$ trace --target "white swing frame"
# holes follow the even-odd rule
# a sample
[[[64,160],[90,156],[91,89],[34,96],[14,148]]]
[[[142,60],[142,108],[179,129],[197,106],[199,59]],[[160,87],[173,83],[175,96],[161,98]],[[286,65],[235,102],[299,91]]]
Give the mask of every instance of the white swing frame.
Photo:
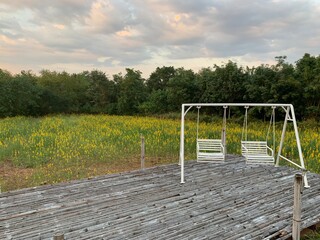
[[[181,117],[180,145],[179,162],[181,169],[181,183],[185,183],[184,168],[184,163],[185,159],[184,155],[185,149],[184,150],[185,128],[185,117],[189,110],[194,107],[204,106],[209,107],[278,107],[282,108],[285,112],[285,116],[281,138],[275,166],[278,167],[280,159],[285,160],[299,168],[303,171],[304,179],[304,184],[306,188],[310,186],[308,184],[305,166],[301,146],[297,124],[293,104],[282,104],[276,103],[278,104],[256,103],[186,103],[182,104]],[[296,163],[282,155],[281,155],[283,147],[286,130],[288,121],[292,121],[294,129],[297,147],[298,153],[299,155],[300,165]]]

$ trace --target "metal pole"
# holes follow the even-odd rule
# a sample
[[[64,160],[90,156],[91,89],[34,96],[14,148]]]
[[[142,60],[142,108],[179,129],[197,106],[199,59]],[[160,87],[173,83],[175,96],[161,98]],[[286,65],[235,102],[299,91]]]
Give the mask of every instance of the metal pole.
[[[295,174],[294,181],[294,196],[293,215],[292,235],[292,239],[295,240],[300,240],[301,224],[301,202],[302,184],[302,179],[303,179],[301,174]]]
[[[239,106],[260,107],[274,107],[272,106],[279,107],[287,107],[293,104],[274,103],[185,103],[183,105],[186,107],[194,106],[192,107],[201,106],[206,106],[208,107],[213,106],[218,107],[229,106]]]
[[[222,143],[224,147],[225,151],[224,154],[227,154],[226,143],[226,111],[228,107],[229,106],[223,106],[224,109],[223,122],[222,138]]]
[[[249,107],[248,106],[244,106],[245,108],[245,113],[243,125],[241,137],[241,141],[247,141],[247,126],[248,110]]]
[[[197,141],[199,137],[199,129],[200,115],[199,117],[200,113],[200,108],[202,107],[197,107],[197,111],[198,109],[197,114],[197,130],[196,135],[197,133],[196,137]]]
[[[293,106],[291,106],[292,116],[293,123],[295,134],[297,146],[299,155],[300,163],[301,166],[304,171],[305,169],[305,168],[303,156],[301,146],[299,135],[297,124],[296,120]],[[304,174],[304,184],[306,188],[311,187],[308,184],[306,172]]]
[[[179,163],[181,167],[181,183],[184,183],[184,122],[185,108],[184,104],[182,104],[181,119],[181,124],[180,141],[180,152]]]
[[[143,136],[141,136],[141,168],[142,170],[145,169],[145,140]]]
[[[285,136],[286,129],[287,123],[289,116],[290,109],[291,108],[287,107],[286,112],[285,120],[284,123],[281,137],[279,149],[276,161],[276,165],[274,166],[278,167],[279,165],[280,156],[282,151],[283,145],[284,140]]]
[[[276,142],[275,127],[275,111],[276,107],[272,107],[273,113],[272,111],[273,117],[273,154],[275,154],[276,150]]]

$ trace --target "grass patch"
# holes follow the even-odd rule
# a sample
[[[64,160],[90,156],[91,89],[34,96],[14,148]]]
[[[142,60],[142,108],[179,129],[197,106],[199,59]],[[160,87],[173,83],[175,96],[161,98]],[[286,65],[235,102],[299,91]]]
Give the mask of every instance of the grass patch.
[[[3,191],[46,184],[51,184],[105,174],[136,169],[140,168],[140,138],[142,134],[145,138],[146,150],[146,167],[164,164],[178,162],[179,154],[180,120],[167,118],[96,115],[60,115],[37,118],[19,117],[0,119],[0,182]],[[320,173],[320,147],[318,126],[314,124],[300,123],[300,136],[307,169],[314,172]],[[196,123],[192,117],[185,122],[185,159],[195,159],[196,155],[195,149],[196,143]],[[242,124],[237,122],[227,121],[227,145],[228,153],[239,154]],[[201,122],[199,129],[199,138],[220,138],[222,121]],[[265,140],[268,123],[256,122],[249,125],[248,140]],[[298,159],[293,130],[286,133],[285,155],[292,159]],[[278,143],[280,138],[282,126],[279,122],[276,132]]]
[[[317,229],[308,233],[301,237],[303,238],[300,239],[305,240],[319,240],[320,238],[320,227],[317,228]]]

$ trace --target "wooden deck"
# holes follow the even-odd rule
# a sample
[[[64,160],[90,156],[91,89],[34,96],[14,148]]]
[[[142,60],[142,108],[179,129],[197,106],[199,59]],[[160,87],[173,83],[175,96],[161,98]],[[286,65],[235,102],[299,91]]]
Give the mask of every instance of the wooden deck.
[[[186,184],[180,184],[180,168],[177,164],[119,174],[108,175],[92,179],[22,190],[0,194],[0,239],[51,239],[56,232],[63,232],[66,239],[211,239],[286,239],[290,237],[292,221],[293,189],[293,181],[295,170],[285,167],[276,168],[272,166],[246,165],[243,158],[239,157],[229,156],[226,163],[197,163],[193,161],[187,161],[185,166],[186,174]],[[306,228],[320,222],[320,176],[315,174],[308,174],[311,189],[304,189],[303,198],[302,227]]]

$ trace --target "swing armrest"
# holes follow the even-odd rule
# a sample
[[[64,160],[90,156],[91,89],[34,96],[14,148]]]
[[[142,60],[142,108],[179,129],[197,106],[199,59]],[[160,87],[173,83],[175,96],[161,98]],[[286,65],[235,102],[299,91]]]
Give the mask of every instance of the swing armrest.
[[[221,142],[220,146],[221,144],[222,153],[225,154],[225,148]]]
[[[248,150],[244,143],[241,144],[242,148],[242,154],[244,155],[243,153],[244,151],[246,156],[248,154]]]
[[[272,148],[270,148],[267,144],[266,148],[267,146],[267,151],[268,149],[271,153],[271,156],[274,156],[274,152]]]

